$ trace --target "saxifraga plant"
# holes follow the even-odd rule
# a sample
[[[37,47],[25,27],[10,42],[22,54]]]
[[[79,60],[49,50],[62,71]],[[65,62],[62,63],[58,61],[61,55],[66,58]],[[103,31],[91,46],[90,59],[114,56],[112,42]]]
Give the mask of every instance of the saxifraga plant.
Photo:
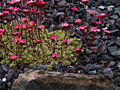
[[[77,61],[80,51],[81,46],[78,41],[77,38],[70,38],[70,34],[68,29],[67,31],[66,28],[66,23],[62,24],[63,29],[65,29],[65,30],[61,30],[49,32],[48,31],[45,27],[44,25],[36,25],[34,21],[30,21],[26,18],[23,18],[19,24],[17,23],[19,22],[12,22],[5,25],[3,29],[0,29],[3,33],[0,42],[1,42],[0,44],[2,48],[1,49],[2,53],[1,53],[4,58],[1,63],[4,64],[6,64],[11,67],[15,67],[19,68],[23,63],[28,63],[30,67],[31,66],[36,66],[42,63],[46,65],[47,67],[47,69],[51,70],[53,64],[61,64],[67,66],[68,66],[72,63]],[[69,25],[68,23],[67,25]]]
[[[93,44],[94,40],[98,39],[102,39],[102,33],[105,32],[106,34],[111,33],[107,30],[104,30],[102,26],[103,21],[106,16],[107,18],[107,14],[103,13],[99,14],[97,12],[97,7],[95,12],[89,12],[90,18],[91,16],[90,22],[86,22],[86,15],[87,13],[86,8],[88,1],[89,0],[80,0],[83,4],[84,8],[84,12],[83,19],[81,19],[78,17],[76,17],[76,13],[78,9],[78,7],[74,6],[73,8],[70,3],[70,9],[73,13],[73,18],[74,20],[72,25],[70,25],[67,23],[63,23],[63,20],[62,23],[60,18],[60,22],[62,29],[60,30],[49,32],[48,31],[45,26],[46,26],[48,17],[45,16],[46,2],[42,1],[31,1],[27,0],[27,2],[21,2],[21,0],[17,0],[15,1],[13,0],[6,3],[9,5],[5,7],[8,9],[0,11],[0,19],[3,20],[3,24],[1,24],[0,29],[0,52],[3,58],[5,59],[1,61],[2,64],[6,64],[11,67],[21,68],[19,67],[24,63],[28,63],[30,67],[31,66],[39,65],[41,63],[45,64],[47,67],[47,69],[51,70],[53,64],[61,64],[69,67],[71,63],[75,62],[81,58],[80,56],[86,48],[90,48],[88,47]],[[77,38],[70,38],[71,34],[70,32],[69,34],[69,27],[70,27],[73,26],[73,30],[78,30],[82,35],[79,42],[78,42]],[[4,20],[8,21],[7,20],[7,15],[10,15],[15,21],[5,24]],[[17,15],[18,13],[22,11],[22,15],[24,18],[19,17],[20,19],[19,21]],[[36,22],[30,19],[36,17],[38,18]],[[45,19],[45,23],[43,26],[40,21],[44,20]],[[92,22],[96,16],[97,20],[98,21]],[[68,22],[67,21],[64,16],[64,22]],[[44,16],[45,18],[41,18]],[[53,20],[52,23],[54,22]],[[100,38],[98,37],[101,36]]]

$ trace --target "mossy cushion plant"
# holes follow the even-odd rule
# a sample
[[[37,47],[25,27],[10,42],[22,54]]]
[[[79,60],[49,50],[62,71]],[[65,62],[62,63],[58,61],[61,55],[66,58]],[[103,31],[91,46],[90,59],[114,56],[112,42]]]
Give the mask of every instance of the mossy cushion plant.
[[[19,23],[17,22],[13,22],[9,23],[4,26],[2,24],[2,30],[1,28],[2,36],[0,42],[1,42],[0,44],[2,48],[0,48],[0,52],[2,56],[3,58],[4,56],[4,60],[1,61],[2,64],[6,64],[11,67],[19,68],[23,63],[28,63],[30,68],[30,66],[36,66],[42,63],[43,65],[44,63],[47,67],[47,69],[52,70],[52,65],[55,64],[61,64],[64,66],[69,66],[72,62],[76,62],[78,58],[81,46],[78,41],[77,38],[70,38],[71,34],[67,29],[66,27],[66,23],[62,24],[63,30],[58,30],[50,32],[48,32],[47,28],[46,30],[44,25],[36,25],[34,21],[30,21],[26,18],[23,18]]]

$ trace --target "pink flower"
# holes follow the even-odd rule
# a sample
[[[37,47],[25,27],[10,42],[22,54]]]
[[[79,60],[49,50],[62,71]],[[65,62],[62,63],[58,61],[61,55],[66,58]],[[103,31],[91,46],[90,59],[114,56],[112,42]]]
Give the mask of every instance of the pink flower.
[[[32,13],[33,13],[37,10],[33,9],[29,11],[31,12]]]
[[[93,10],[92,12],[89,12],[89,13],[92,17],[94,14]]]
[[[12,33],[12,35],[17,35],[21,33],[22,32],[14,32],[16,33]]]
[[[69,40],[63,40],[63,43],[67,43],[71,41]]]
[[[50,54],[52,55],[49,57],[54,58],[58,55],[56,54]]]
[[[20,9],[17,7],[16,7],[12,10],[17,11]]]
[[[36,44],[37,43],[39,43],[43,40],[39,39],[35,39]]]
[[[7,11],[2,11],[2,13],[6,15],[10,13],[10,12],[6,10]]]
[[[32,31],[34,29],[32,28],[29,28],[25,30],[29,31]]]
[[[16,36],[15,39],[12,39],[13,42],[18,43],[16,42],[20,41],[19,36]]]
[[[44,6],[45,4],[46,6],[46,2],[42,1],[40,1],[40,4]]]
[[[79,29],[84,30],[87,26],[88,25],[80,25]]]
[[[18,25],[14,25],[13,28],[16,29],[20,28],[20,24],[16,24]]]
[[[19,56],[14,55],[10,55],[9,59],[13,59],[12,60],[18,57]]]
[[[108,15],[104,13],[101,13],[100,16],[103,17],[107,17]]]
[[[43,25],[39,25],[38,24],[37,29],[42,29],[46,27]]]
[[[41,12],[39,11],[37,11],[34,13],[39,15]]]
[[[0,30],[0,37],[1,39],[4,31],[5,33],[5,30],[1,29]]]
[[[29,5],[36,2],[36,0],[28,0],[26,1],[28,5]]]
[[[111,31],[106,30],[102,30],[107,34],[111,33],[109,32]]]
[[[2,29],[1,30],[0,28],[0,33],[2,33],[6,31]]]
[[[63,27],[61,28],[68,27],[69,27],[69,24],[68,23],[64,23],[60,25]]]
[[[80,50],[80,48],[75,48],[75,49],[78,53]]]
[[[70,8],[74,11],[76,11],[78,9],[75,7]]]
[[[26,16],[24,19],[23,17],[20,21],[20,22],[24,22],[28,20]]]
[[[22,5],[23,9],[24,8],[28,5]]]
[[[22,11],[25,13],[30,12],[30,9],[23,9]]]
[[[56,35],[52,35],[51,34],[50,39],[56,40],[57,38],[57,36]]]
[[[25,23],[24,22],[22,26],[20,26],[24,29],[27,29],[27,24]]]
[[[27,23],[31,26],[34,26],[35,24],[35,22],[33,21],[31,21]]]
[[[2,34],[0,32],[0,39],[2,39]]]
[[[100,22],[95,21],[96,26],[97,25],[102,23]]]
[[[75,21],[76,25],[77,23],[81,23],[82,22],[81,19],[76,19]]]
[[[97,30],[98,32],[97,27],[91,27],[91,32],[97,32]]]
[[[87,4],[88,2],[88,0],[81,0],[82,3]]]
[[[0,13],[0,16],[3,16],[3,13]]]
[[[19,40],[18,44],[25,44],[25,40]]]
[[[99,18],[99,14],[97,14],[96,17]]]
[[[38,6],[41,4],[39,3],[41,2],[37,1],[34,3]]]
[[[7,10],[13,10],[15,8],[13,6],[9,6],[11,7],[7,8]]]

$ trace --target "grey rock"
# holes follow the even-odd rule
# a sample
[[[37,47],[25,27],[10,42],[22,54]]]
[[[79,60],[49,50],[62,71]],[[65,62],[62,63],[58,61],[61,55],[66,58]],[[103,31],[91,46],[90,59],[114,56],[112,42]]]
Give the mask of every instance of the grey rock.
[[[120,7],[117,8],[116,7],[114,13],[117,14],[115,13],[120,13]]]
[[[110,16],[110,18],[117,20],[118,19],[118,15],[114,15]]]
[[[46,66],[42,64],[41,64],[36,68],[39,70],[45,70],[46,68]]]
[[[2,82],[6,82],[7,78],[6,80],[5,76],[2,80]]]
[[[116,56],[120,56],[120,50],[116,50],[112,52],[111,51],[111,55]]]
[[[3,70],[3,71],[8,72],[8,67],[4,64],[2,65],[1,66]]]
[[[12,83],[11,82],[7,82],[7,86],[10,87],[11,87]]]
[[[108,11],[113,11],[114,6],[109,6],[107,7]]]
[[[117,77],[116,76],[115,81],[120,83],[120,77]]]
[[[103,10],[107,7],[103,6],[99,6],[98,8],[102,10]]]
[[[114,90],[114,88],[115,88],[113,84],[109,83],[104,76],[85,75],[84,73],[84,75],[80,74],[76,74],[72,73],[71,74],[67,73],[54,72],[50,72],[46,71],[47,72],[37,70],[35,71],[29,71],[25,73],[20,77],[16,78],[12,84],[12,88],[10,89],[14,90],[18,90],[22,88],[24,90],[36,90],[40,89],[47,90],[74,90],[72,89],[77,90],[96,90],[98,89],[98,85],[99,83],[99,88],[101,88],[101,90],[103,90],[107,88],[109,89],[107,90],[111,89]],[[84,85],[83,83],[84,81]],[[104,81],[104,85],[103,83]]]
[[[112,25],[116,24],[115,23],[115,20],[108,20],[111,21]]]
[[[112,60],[112,57],[106,54],[104,54],[103,56],[102,54],[102,59],[105,60]]]
[[[117,66],[120,70],[120,63],[118,63]]]
[[[110,33],[114,33],[119,32],[119,29],[113,29],[115,30],[110,30]]]
[[[116,63],[117,62],[111,61],[110,62],[110,66],[114,66]]]
[[[110,74],[110,70],[112,69],[108,68],[103,68],[103,73],[107,76],[111,75]]]
[[[96,70],[92,71],[91,71],[87,74],[96,74]]]
[[[110,46],[109,45],[108,50],[110,53],[117,50],[117,46]]]
[[[120,90],[120,87],[117,86],[115,89],[116,90]]]

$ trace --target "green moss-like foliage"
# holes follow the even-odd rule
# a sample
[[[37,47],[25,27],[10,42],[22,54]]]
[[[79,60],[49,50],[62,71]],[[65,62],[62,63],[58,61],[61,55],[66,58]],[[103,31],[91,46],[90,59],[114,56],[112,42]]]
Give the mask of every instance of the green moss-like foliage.
[[[78,57],[79,53],[76,52],[75,48],[80,48],[81,46],[78,42],[77,38],[70,38],[70,34],[71,35],[68,30],[59,30],[50,32],[49,33],[47,29],[43,29],[39,30],[37,29],[37,25],[31,27],[34,28],[31,32],[26,31],[28,30],[21,29],[21,28],[17,30],[12,28],[15,24],[19,24],[16,22],[12,22],[5,25],[6,26],[1,25],[2,29],[6,30],[5,31],[0,42],[0,47],[1,45],[0,52],[0,56],[4,58],[5,59],[1,61],[2,64],[6,64],[11,67],[16,67],[16,68],[20,67],[23,63],[28,63],[30,68],[30,66],[36,66],[42,63],[46,65],[48,70],[51,70],[53,64],[57,64],[61,63],[61,64],[69,67],[69,66],[71,63],[76,61]],[[16,37],[12,35],[13,32],[17,32],[20,31],[21,33],[21,35],[19,35],[19,38],[26,41],[26,43],[24,44],[19,44],[11,41],[11,39]],[[10,59],[9,58],[10,55],[17,55],[18,57],[12,60]],[[53,40],[49,37],[52,35],[56,35],[57,37],[57,39],[55,40]],[[43,40],[39,43],[35,43],[34,39],[40,39]],[[49,57],[54,53],[58,55],[54,58]],[[70,40],[70,42],[64,43],[63,40]],[[21,21],[20,25],[24,24]],[[28,28],[31,28],[29,25]]]

